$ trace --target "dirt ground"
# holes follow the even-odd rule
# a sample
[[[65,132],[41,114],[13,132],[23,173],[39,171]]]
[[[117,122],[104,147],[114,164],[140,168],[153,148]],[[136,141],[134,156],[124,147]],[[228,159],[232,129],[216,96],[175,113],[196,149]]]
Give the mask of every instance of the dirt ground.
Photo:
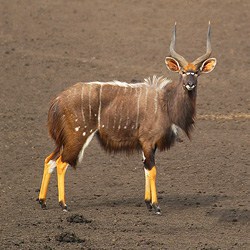
[[[203,1],[191,0],[172,1],[166,0],[151,1],[135,0],[128,1],[114,0],[101,1],[95,0],[58,0],[50,1],[14,0],[8,1],[0,0],[0,149],[1,160],[0,177],[1,211],[0,240],[1,249],[210,249],[250,249],[250,201],[249,197],[250,179],[249,160],[250,132],[249,79],[249,42],[250,2],[246,0]],[[67,201],[70,210],[67,214],[58,207],[56,175],[52,177],[48,195],[48,210],[42,210],[36,201],[41,183],[44,158],[53,150],[53,143],[48,135],[46,124],[49,102],[58,92],[79,81],[106,81],[115,79],[123,81],[141,80],[154,74],[168,76],[174,80],[179,78],[165,68],[164,59],[168,54],[173,23],[177,20],[177,51],[191,61],[205,52],[206,33],[209,19],[211,20],[213,56],[217,58],[218,63],[213,73],[199,77],[196,126],[190,142],[183,134],[184,141],[167,152],[156,154],[158,170],[157,184],[162,215],[158,216],[149,213],[144,204],[144,173],[140,154],[129,155],[107,155],[95,140],[88,147],[83,161],[76,170],[69,169],[66,178],[66,189]]]

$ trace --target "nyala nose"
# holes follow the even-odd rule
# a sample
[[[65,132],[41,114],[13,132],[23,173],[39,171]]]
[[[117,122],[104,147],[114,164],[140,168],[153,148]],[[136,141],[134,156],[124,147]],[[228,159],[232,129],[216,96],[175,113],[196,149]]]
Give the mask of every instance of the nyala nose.
[[[193,90],[196,86],[196,83],[192,81],[187,81],[185,85],[185,88],[189,91]]]
[[[193,86],[194,84],[194,82],[190,81],[189,81],[186,83],[190,86]]]

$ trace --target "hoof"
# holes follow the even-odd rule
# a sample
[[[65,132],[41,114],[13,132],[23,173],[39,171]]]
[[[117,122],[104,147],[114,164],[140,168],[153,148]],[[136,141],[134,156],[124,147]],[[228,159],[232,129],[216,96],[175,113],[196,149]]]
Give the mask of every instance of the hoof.
[[[151,212],[153,207],[152,206],[151,201],[145,200],[145,203],[148,210],[149,211]]]
[[[64,202],[60,201],[59,204],[63,211],[64,212],[68,212],[68,208],[66,204]]]
[[[46,203],[44,199],[40,199],[38,198],[37,200],[39,203],[42,209],[44,210],[48,207],[46,207]]]
[[[161,210],[158,204],[152,204],[152,206],[156,215],[161,215]]]
[[[153,212],[157,215],[161,215],[161,210],[158,204],[152,204],[151,201],[145,200],[145,203],[149,212],[152,212],[153,209]]]

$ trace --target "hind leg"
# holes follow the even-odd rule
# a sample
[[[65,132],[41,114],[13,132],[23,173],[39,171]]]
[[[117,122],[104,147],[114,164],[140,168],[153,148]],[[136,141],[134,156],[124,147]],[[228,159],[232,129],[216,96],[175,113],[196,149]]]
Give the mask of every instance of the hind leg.
[[[65,197],[65,176],[68,165],[68,163],[61,161],[61,156],[57,159],[56,164],[57,170],[58,188],[58,193],[59,205],[62,207],[63,211],[67,211],[67,207]]]
[[[51,175],[51,174],[56,166],[56,164],[54,160],[53,161],[54,153],[50,154],[45,160],[44,166],[44,170],[42,182],[41,186],[38,200],[42,208],[42,209],[46,209],[46,199],[48,187]]]
[[[50,181],[51,175],[55,168],[57,168],[58,188],[59,199],[59,203],[63,210],[67,210],[67,206],[65,202],[65,190],[64,183],[65,175],[67,168],[68,164],[64,162],[62,162],[61,157],[61,156],[55,161],[54,159],[53,161],[54,153],[50,154],[45,160],[43,177],[41,186],[38,200],[40,204],[42,209],[46,209],[46,199],[48,188],[49,183]]]
[[[86,138],[82,139],[82,141],[79,141],[77,136],[76,138],[71,137],[71,141],[70,139],[65,145],[63,149],[62,155],[57,159],[56,164],[57,169],[58,187],[58,193],[59,203],[63,210],[63,211],[67,211],[67,208],[65,196],[65,176],[67,168],[70,164],[70,166],[75,167],[78,162],[80,162],[83,156],[84,151],[92,139],[96,131],[95,131]]]

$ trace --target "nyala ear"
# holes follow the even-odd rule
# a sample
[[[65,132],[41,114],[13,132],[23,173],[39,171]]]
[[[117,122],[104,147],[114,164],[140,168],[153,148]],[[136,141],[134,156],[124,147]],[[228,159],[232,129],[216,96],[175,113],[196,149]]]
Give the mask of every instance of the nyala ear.
[[[217,62],[215,58],[210,58],[206,60],[205,60],[201,66],[200,68],[200,72],[203,73],[210,73],[215,67]]]
[[[171,57],[166,57],[165,61],[167,68],[171,71],[175,72],[179,72],[181,69],[178,61],[175,59]]]

